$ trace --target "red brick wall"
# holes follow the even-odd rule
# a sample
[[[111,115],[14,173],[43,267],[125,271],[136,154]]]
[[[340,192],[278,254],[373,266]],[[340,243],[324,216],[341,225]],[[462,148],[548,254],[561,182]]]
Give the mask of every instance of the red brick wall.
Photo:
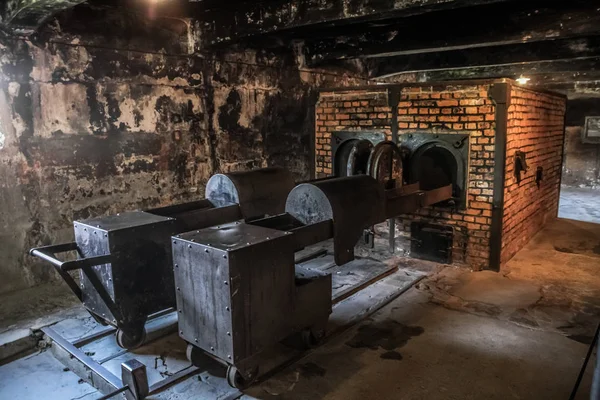
[[[489,94],[489,85],[442,86],[440,87],[406,87],[402,89],[400,102],[398,106],[398,120],[399,136],[418,129],[442,132],[471,133],[471,147],[468,198],[469,204],[467,210],[456,210],[446,207],[431,207],[420,210],[418,214],[400,216],[398,246],[407,253],[410,249],[410,222],[414,220],[424,220],[453,226],[455,230],[454,262],[467,264],[475,269],[481,269],[489,264],[489,244],[493,187],[493,169],[495,122],[495,108]],[[387,89],[322,93],[317,106],[316,163],[317,177],[330,176],[332,155],[329,145],[332,131],[355,129],[367,129],[384,130],[390,134],[391,109],[387,101]]]
[[[391,138],[391,107],[388,106],[387,91],[358,90],[349,92],[327,92],[321,93],[316,109],[315,162],[316,177],[325,177],[332,174],[331,132],[343,130],[371,130],[384,131]]]
[[[566,100],[560,96],[531,91],[514,85],[511,90],[511,102],[508,112],[507,149],[501,262],[505,263],[537,233],[548,219],[557,216],[564,133],[564,119]],[[517,150],[525,151],[529,171],[522,173],[522,182],[518,185],[514,172],[514,157]],[[543,167],[543,180],[538,190],[535,180],[537,166]]]
[[[410,221],[423,220],[453,226],[455,231],[454,262],[466,264],[476,270],[489,266],[491,214],[494,191],[493,183],[496,124],[496,108],[490,94],[491,83],[475,85],[419,86],[402,88],[398,112],[398,135],[418,131],[469,133],[471,137],[468,198],[467,210],[456,210],[446,207],[433,207],[421,209],[418,213],[399,217],[397,246],[408,254],[410,247]],[[557,211],[564,125],[565,100],[559,96],[536,92],[511,85],[512,101],[509,110],[507,140],[507,150],[501,261],[506,262],[540,229],[548,218],[555,216]],[[391,109],[388,105],[387,87],[350,91],[322,92],[316,110],[316,177],[330,176],[332,172],[331,132],[342,130],[382,130],[391,136]],[[526,151],[530,170],[523,176],[523,181],[518,185],[513,173],[514,155],[517,150]],[[539,190],[535,183],[535,171],[538,166],[544,167],[544,180]]]
[[[490,85],[468,86],[449,86],[442,89],[424,88],[406,88],[406,97],[399,103],[399,134],[405,134],[417,128],[442,131],[449,130],[458,133],[470,133],[470,153],[468,187],[468,207],[464,210],[456,210],[446,207],[430,207],[420,209],[416,215],[407,215],[400,218],[403,223],[403,231],[400,236],[404,241],[398,241],[406,248],[410,248],[410,222],[417,220],[425,220],[435,223],[454,226],[455,235],[453,257],[453,262],[466,264],[475,269],[482,269],[489,264],[489,245],[493,188],[493,166],[495,131],[495,108],[489,94]]]

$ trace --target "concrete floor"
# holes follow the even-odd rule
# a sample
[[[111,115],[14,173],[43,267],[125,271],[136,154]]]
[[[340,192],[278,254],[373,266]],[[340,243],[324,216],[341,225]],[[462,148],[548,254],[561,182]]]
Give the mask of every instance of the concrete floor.
[[[459,268],[447,268],[425,280],[377,313],[369,320],[323,347],[313,354],[269,380],[248,391],[249,396],[264,399],[276,398],[295,399],[317,398],[329,399],[567,399],[575,381],[600,315],[600,225],[558,219],[537,235],[500,273],[486,272],[473,273]],[[590,374],[589,370],[577,399],[589,398]]]
[[[562,186],[560,194],[559,213],[558,217],[562,218],[596,223],[600,223],[600,189],[578,188]]]
[[[451,310],[431,304],[426,293],[415,290],[402,296],[402,304],[392,304],[379,312],[374,318],[330,344],[296,365],[248,392],[253,397],[263,399],[277,398],[294,399],[560,399],[566,399],[576,378],[586,346],[559,335],[522,328],[509,322]],[[578,398],[587,398],[586,388]]]
[[[64,319],[86,317],[87,313],[81,306],[77,298],[72,295],[66,284],[57,282],[28,289],[4,294],[0,299],[0,361],[19,353],[36,345],[41,333],[37,334],[33,333],[45,326],[51,325]]]
[[[508,263],[501,273],[485,272],[473,273],[465,269],[448,267],[436,272],[357,326],[336,337],[293,365],[246,391],[245,399],[406,399],[567,399],[574,383],[600,315],[600,225],[567,220],[558,220],[551,223]],[[66,371],[46,352],[0,367],[0,398],[17,392],[19,388],[27,389],[27,398],[66,399],[99,397],[92,388],[78,380],[72,372]],[[577,399],[589,398],[590,370]],[[175,393],[167,398],[184,399],[184,395]]]

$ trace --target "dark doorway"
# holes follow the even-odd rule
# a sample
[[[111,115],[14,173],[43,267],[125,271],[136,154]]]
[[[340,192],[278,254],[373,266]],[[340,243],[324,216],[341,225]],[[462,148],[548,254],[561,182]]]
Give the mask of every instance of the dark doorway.
[[[452,264],[453,228],[448,226],[433,224],[421,221],[413,221],[411,224],[411,256],[417,258],[437,262],[448,264]]]
[[[449,133],[440,134],[428,132],[415,132],[401,135],[400,144],[406,158],[405,177],[408,183],[419,183],[422,190],[432,190],[451,184],[453,188],[453,199],[438,205],[466,209],[467,205],[468,171],[469,147],[469,134]]]
[[[430,190],[442,187],[451,184],[456,186],[457,162],[452,153],[445,148],[432,145],[420,153],[415,155],[412,165],[415,180],[419,181],[423,190]]]

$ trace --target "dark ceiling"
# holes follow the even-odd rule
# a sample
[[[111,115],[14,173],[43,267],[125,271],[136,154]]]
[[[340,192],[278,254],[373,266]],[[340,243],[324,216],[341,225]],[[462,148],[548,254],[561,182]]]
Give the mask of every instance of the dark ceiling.
[[[592,0],[551,1],[497,0],[294,0],[290,1],[144,0],[90,0],[84,6],[80,0],[9,0],[0,9],[4,27],[20,34],[32,34],[50,18],[74,7],[86,7],[111,9],[155,19],[184,18],[195,22],[201,31],[201,41],[194,49],[199,52],[212,51],[234,45],[257,48],[286,45],[291,41],[302,41],[306,62],[309,67],[335,66],[347,59],[363,59],[373,79],[401,79],[408,74],[418,81],[426,81],[527,76],[535,86],[571,93],[596,93],[600,84],[600,1]]]

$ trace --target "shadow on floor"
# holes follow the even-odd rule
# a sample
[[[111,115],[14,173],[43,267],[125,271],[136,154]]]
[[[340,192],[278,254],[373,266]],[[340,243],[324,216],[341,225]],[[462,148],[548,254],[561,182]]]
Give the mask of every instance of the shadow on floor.
[[[600,243],[600,225],[562,219],[551,222],[498,273],[487,271],[474,273],[462,268],[446,268],[430,277],[374,315],[370,320],[326,345],[308,357],[248,391],[248,398],[318,399],[568,399],[596,325],[600,319],[600,255],[596,250]],[[592,372],[590,367],[576,399],[588,399]]]
[[[600,244],[600,226],[571,220],[559,219],[550,223],[498,273],[490,272],[471,272],[464,268],[444,268],[387,305],[361,324],[333,338],[304,358],[248,390],[243,398],[299,400],[304,399],[366,400],[371,399],[474,399],[567,399],[581,366],[591,334],[600,316],[600,255],[595,250]],[[10,382],[15,393],[31,382],[41,382],[45,387],[34,386],[26,389],[41,391],[52,385],[67,396],[95,396],[87,385],[77,383],[72,372],[61,370],[46,352],[29,359],[0,367],[0,398],[5,394]],[[158,395],[156,399],[185,399],[190,386],[210,387],[198,378],[191,378]],[[577,399],[589,398],[590,368]],[[195,398],[216,398],[209,394]],[[157,363],[158,372],[167,372]]]
[[[577,375],[586,346],[552,333],[528,330],[507,322],[454,311],[428,303],[426,294],[413,291],[410,295],[402,300],[411,307],[388,306],[369,321],[324,347],[309,357],[247,392],[247,396],[262,399],[385,399],[566,399]],[[584,399],[590,395],[584,388],[577,398]],[[390,334],[398,334],[403,340],[386,338]],[[589,387],[589,373],[583,387]],[[369,332],[372,339],[365,338],[365,332]]]

